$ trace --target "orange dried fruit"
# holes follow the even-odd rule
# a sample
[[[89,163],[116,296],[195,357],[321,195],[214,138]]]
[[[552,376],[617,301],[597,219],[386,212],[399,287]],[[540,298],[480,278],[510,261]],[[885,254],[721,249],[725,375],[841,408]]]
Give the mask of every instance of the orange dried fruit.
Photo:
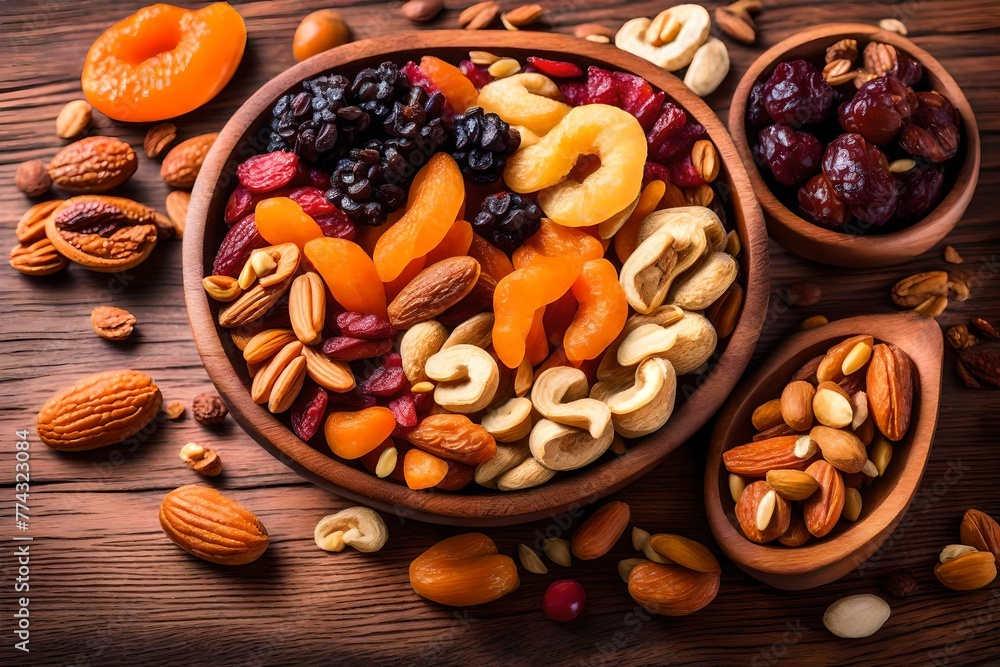
[[[309,241],[303,248],[306,256],[320,274],[334,298],[343,308],[349,311],[368,313],[387,319],[386,294],[371,258],[355,243],[342,239],[324,237]]]
[[[530,364],[534,366],[545,360],[549,353],[548,341],[544,325],[544,314],[547,307],[543,307],[535,311],[532,321],[525,343],[525,356]]]
[[[350,460],[359,458],[377,448],[390,436],[396,425],[396,421],[392,411],[385,407],[376,406],[353,412],[335,412],[329,415],[325,423],[324,432],[329,446],[335,455]]]
[[[498,282],[514,270],[514,266],[505,253],[494,246],[485,239],[477,234],[473,234],[468,252],[469,256],[479,260],[482,272]]]
[[[312,217],[307,214],[297,202],[287,197],[274,197],[260,201],[255,208],[254,221],[260,235],[270,244],[294,243],[301,251],[307,242],[324,236],[322,230]]]
[[[586,261],[602,257],[604,253],[601,243],[593,236],[581,230],[559,225],[547,218],[542,218],[539,230],[525,241],[513,254],[513,266],[517,268],[528,266],[536,256],[559,257],[576,257],[581,264]]]
[[[623,330],[628,314],[629,306],[615,267],[605,258],[587,261],[570,290],[580,306],[566,332],[563,345],[569,360],[573,363],[596,358],[608,347]]]
[[[407,451],[404,458],[403,467],[403,473],[407,486],[414,490],[419,490],[433,487],[440,483],[446,476],[448,472],[448,464],[445,460],[419,449],[414,448]]]
[[[443,238],[426,256],[426,265],[431,265],[439,261],[452,257],[467,255],[471,246],[473,234],[472,224],[464,220],[456,220]]]
[[[473,83],[455,66],[433,56],[424,56],[421,60],[419,68],[438,88],[450,106],[458,112],[463,112],[477,104],[479,94]]]
[[[205,104],[222,90],[234,74],[242,58],[247,38],[246,27],[240,14],[227,3],[219,2],[194,11],[162,3],[148,6],[110,27],[91,46],[83,65],[81,84],[87,100],[97,109],[114,120],[133,122],[152,122],[180,116]]]
[[[409,567],[410,582],[415,592],[427,599],[449,606],[464,607],[482,604],[495,600],[517,589],[519,582],[517,567],[510,557],[498,553],[495,543],[488,537],[480,533],[470,533],[450,537],[432,546],[414,560]]]
[[[634,251],[637,245],[637,238],[640,225],[645,218],[655,211],[666,190],[666,182],[658,180],[653,180],[644,189],[635,208],[620,230],[614,236],[616,254],[620,261],[625,262]]]
[[[465,197],[464,180],[457,164],[453,158],[445,153],[437,153],[429,159],[416,175],[410,189],[406,210],[402,217],[382,234],[376,243],[373,254],[374,262],[381,281],[388,282],[396,279],[413,259],[424,256],[437,246],[447,235],[457,217]]]

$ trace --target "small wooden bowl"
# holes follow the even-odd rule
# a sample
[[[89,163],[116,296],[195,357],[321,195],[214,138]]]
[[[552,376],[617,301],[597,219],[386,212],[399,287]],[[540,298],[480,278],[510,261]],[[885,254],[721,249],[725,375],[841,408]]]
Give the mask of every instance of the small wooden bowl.
[[[614,48],[558,34],[498,32],[426,31],[360,41],[320,54],[292,68],[267,83],[238,110],[222,130],[203,165],[191,198],[184,242],[184,289],[194,338],[205,367],[237,422],[266,449],[306,478],[339,494],[389,512],[432,522],[474,526],[509,525],[538,519],[590,502],[618,490],[649,471],[700,428],[724,401],[745,369],[760,334],[767,307],[769,288],[767,240],[763,217],[738,154],[722,124],[706,104],[687,90],[680,80],[648,62]],[[483,49],[523,59],[532,55],[634,72],[664,91],[703,124],[722,157],[721,190],[728,190],[734,219],[729,224],[738,231],[743,247],[740,263],[746,298],[738,326],[696,391],[678,407],[667,426],[630,449],[627,455],[607,459],[542,486],[518,492],[448,493],[416,491],[348,465],[299,439],[283,422],[250,399],[245,364],[226,331],[217,326],[218,304],[207,299],[201,280],[208,275],[224,229],[221,220],[227,198],[235,183],[236,165],[267,146],[267,118],[276,99],[303,80],[334,69],[353,76],[357,70],[389,60],[400,63],[432,54],[456,63],[470,51]]]
[[[865,24],[829,24],[803,30],[766,51],[753,63],[744,75],[733,97],[728,123],[736,147],[747,168],[753,188],[763,208],[770,235],[791,251],[813,261],[840,266],[869,268],[900,264],[932,248],[956,226],[971,201],[977,182],[981,156],[980,140],[975,116],[961,89],[937,60],[902,35]],[[949,164],[952,174],[946,174],[946,185],[953,182],[951,189],[939,205],[921,220],[902,230],[886,234],[865,236],[845,234],[819,227],[788,208],[772,192],[758,170],[747,135],[746,111],[751,89],[759,81],[765,81],[780,62],[802,58],[812,62],[821,61],[827,47],[844,38],[856,38],[860,45],[872,41],[890,44],[920,62],[930,87],[944,95],[960,114],[963,124],[959,153]],[[960,160],[961,167],[956,176],[953,172]]]
[[[722,550],[744,571],[768,585],[785,590],[801,590],[830,583],[859,567],[875,553],[896,527],[915,495],[928,459],[937,422],[943,354],[943,339],[939,325],[932,319],[911,312],[895,314],[862,316],[841,320],[794,335],[732,396],[720,414],[710,444],[704,484],[706,509],[711,529]],[[794,549],[775,542],[762,545],[748,541],[739,526],[728,485],[728,473],[722,462],[723,451],[752,440],[751,414],[758,405],[780,395],[781,390],[800,367],[846,337],[868,333],[880,341],[895,344],[908,354],[915,367],[915,387],[910,429],[901,443],[894,443],[893,457],[884,477],[879,478],[863,491],[863,508],[857,523],[841,521],[830,535]]]

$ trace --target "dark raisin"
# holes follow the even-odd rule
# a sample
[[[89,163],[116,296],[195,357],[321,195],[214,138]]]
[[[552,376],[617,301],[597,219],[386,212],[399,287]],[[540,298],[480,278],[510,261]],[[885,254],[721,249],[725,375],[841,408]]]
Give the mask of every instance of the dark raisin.
[[[895,174],[895,180],[899,196],[899,200],[896,212],[898,218],[902,220],[916,220],[922,218],[940,201],[944,179],[943,169],[939,166],[933,165],[915,167],[903,173]]]
[[[897,197],[895,183],[884,154],[875,146],[867,142],[860,135],[851,133],[842,135],[830,143],[824,154],[822,164],[823,172],[831,182],[839,195],[847,204],[856,206],[894,202]]]
[[[540,227],[542,212],[538,205],[520,194],[502,192],[485,197],[479,212],[473,222],[473,227],[476,232],[494,245],[507,253],[511,253],[523,244],[525,240],[537,232]]]
[[[773,119],[768,114],[764,106],[764,82],[758,82],[752,88],[749,97],[747,109],[747,118],[751,126],[759,128],[765,125],[773,123]]]
[[[778,124],[762,129],[758,134],[758,141],[754,148],[756,159],[769,168],[777,181],[785,186],[797,186],[818,170],[824,148],[812,134],[795,130],[788,125]]]
[[[923,69],[921,64],[915,59],[897,50],[897,63],[889,73],[897,78],[906,86],[913,86],[919,82],[923,76]]]
[[[914,93],[893,76],[883,76],[867,82],[858,90],[853,99],[841,105],[839,111],[840,124],[845,131],[860,134],[866,141],[881,146],[885,146],[896,138],[902,128],[909,123],[917,99]]]
[[[291,422],[293,430],[300,439],[308,441],[316,434],[323,422],[329,397],[326,389],[314,384],[309,384],[301,390],[291,409]]]
[[[923,157],[933,162],[942,162],[952,157],[957,153],[960,137],[958,114],[948,100],[939,94],[931,92],[916,93],[917,107],[913,114],[913,124],[905,128],[900,136],[900,146],[915,156]]]
[[[833,90],[823,77],[820,70],[802,59],[778,64],[764,87],[764,106],[771,118],[780,123],[795,125],[820,122],[825,117],[831,106],[833,99]]]
[[[813,177],[803,186],[798,190],[798,199],[800,207],[808,218],[820,226],[835,230],[839,230],[851,220],[851,213],[849,208],[836,192],[832,184],[824,174],[820,173]]]

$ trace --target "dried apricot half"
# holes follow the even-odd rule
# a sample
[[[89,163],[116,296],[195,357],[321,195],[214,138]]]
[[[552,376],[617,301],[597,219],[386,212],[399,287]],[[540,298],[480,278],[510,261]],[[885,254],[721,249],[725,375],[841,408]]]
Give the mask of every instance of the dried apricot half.
[[[219,2],[194,11],[166,4],[157,4],[146,7],[109,28],[91,46],[84,63],[81,82],[87,100],[97,109],[114,120],[133,122],[151,122],[176,117],[200,107],[220,92],[234,74],[242,58],[247,38],[246,27],[240,14],[227,3]]]

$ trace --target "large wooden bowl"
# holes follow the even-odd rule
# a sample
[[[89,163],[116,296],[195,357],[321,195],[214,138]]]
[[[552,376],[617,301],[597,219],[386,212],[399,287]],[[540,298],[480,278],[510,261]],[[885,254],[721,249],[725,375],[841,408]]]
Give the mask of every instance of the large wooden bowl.
[[[746,173],[727,132],[707,105],[688,91],[678,79],[651,64],[612,47],[554,34],[497,32],[419,32],[357,42],[323,53],[294,67],[267,83],[235,113],[218,137],[203,166],[192,196],[184,242],[184,288],[193,335],[204,365],[237,422],[266,449],[306,478],[336,493],[383,510],[433,522],[472,526],[509,525],[549,516],[616,491],[647,472],[694,433],[721,405],[746,367],[761,330],[768,302],[769,282],[766,230]],[[235,183],[235,166],[266,146],[267,118],[275,100],[302,80],[333,69],[349,74],[388,59],[400,63],[429,54],[456,62],[471,49],[486,49],[521,59],[533,55],[634,72],[659,87],[703,124],[723,160],[720,179],[730,198],[731,222],[742,240],[741,277],[747,295],[737,328],[708,371],[700,379],[700,386],[677,410],[666,427],[630,449],[627,455],[606,460],[533,489],[508,493],[437,493],[417,491],[354,468],[300,440],[284,423],[250,399],[245,364],[225,331],[216,325],[218,305],[207,298],[200,281],[209,272],[225,227],[221,221],[226,200]]]
[[[748,170],[753,188],[764,210],[769,233],[786,248],[807,259],[831,265],[868,268],[900,264],[932,248],[957,225],[971,200],[977,183],[981,156],[980,141],[975,116],[961,89],[936,59],[902,35],[864,24],[830,24],[807,29],[777,44],[759,56],[744,75],[733,97],[728,123],[736,147]],[[827,47],[844,38],[856,38],[861,46],[871,40],[889,44],[920,62],[930,87],[944,95],[960,114],[963,126],[959,152],[946,166],[946,188],[951,183],[951,189],[937,207],[921,220],[902,230],[881,235],[851,235],[821,228],[791,210],[774,195],[758,170],[748,139],[748,128],[745,118],[750,92],[756,82],[766,81],[778,63],[799,58],[821,63]]]
[[[787,590],[807,589],[829,583],[860,567],[876,552],[898,524],[917,491],[930,451],[937,421],[943,354],[943,339],[939,325],[933,319],[910,312],[888,315],[862,316],[840,320],[793,336],[732,396],[718,418],[710,446],[704,484],[705,505],[711,529],[720,547],[744,571],[768,585]],[[852,524],[842,520],[829,535],[793,549],[776,543],[756,544],[745,537],[735,517],[735,505],[729,493],[728,474],[722,462],[722,452],[752,439],[751,416],[756,406],[778,395],[795,371],[839,341],[856,334],[870,334],[880,341],[893,343],[907,353],[915,366],[915,384],[913,410],[909,431],[900,443],[894,443],[893,457],[885,474],[862,491],[863,505],[859,520]]]

